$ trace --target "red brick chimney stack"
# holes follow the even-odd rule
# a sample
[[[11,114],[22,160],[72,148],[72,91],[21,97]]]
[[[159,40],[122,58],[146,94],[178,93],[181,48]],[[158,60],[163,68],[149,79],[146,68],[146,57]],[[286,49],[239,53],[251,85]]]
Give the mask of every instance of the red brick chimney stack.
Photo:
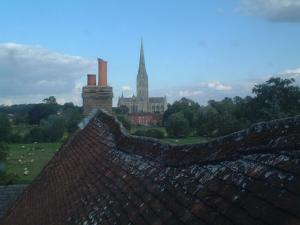
[[[107,61],[101,60],[103,59],[98,59],[98,75],[99,77],[98,82],[98,86],[103,87],[107,87]]]
[[[87,85],[90,86],[96,86],[96,74],[87,74]]]

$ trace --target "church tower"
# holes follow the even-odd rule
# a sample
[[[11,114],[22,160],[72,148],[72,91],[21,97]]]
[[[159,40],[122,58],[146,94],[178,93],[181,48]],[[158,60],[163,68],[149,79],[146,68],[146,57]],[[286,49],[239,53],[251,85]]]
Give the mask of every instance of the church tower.
[[[148,76],[146,70],[144,55],[143,44],[143,42],[141,42],[140,56],[139,67],[137,78],[137,96],[138,112],[147,112],[149,111],[148,106],[149,102],[148,91]]]

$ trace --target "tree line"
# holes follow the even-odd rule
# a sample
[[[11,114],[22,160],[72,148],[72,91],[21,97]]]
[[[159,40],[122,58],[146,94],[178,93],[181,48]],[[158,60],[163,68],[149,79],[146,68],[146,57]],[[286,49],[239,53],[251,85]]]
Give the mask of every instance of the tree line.
[[[66,103],[63,105],[58,104],[54,96],[51,96],[43,100],[43,103],[37,104],[28,104],[8,106],[0,106],[0,142],[17,143],[49,142],[53,142],[60,141],[65,133],[72,133],[77,127],[77,125],[83,117],[81,107],[76,106],[72,103]]]
[[[295,79],[285,79],[273,77],[261,84],[255,85],[252,90],[253,96],[226,98],[220,101],[210,100],[206,106],[201,106],[197,103],[187,98],[183,98],[169,106],[163,117],[163,123],[169,136],[174,137],[185,137],[189,135],[197,135],[205,137],[215,137],[225,135],[245,128],[252,124],[257,122],[293,116],[300,114],[300,89],[295,83]]]

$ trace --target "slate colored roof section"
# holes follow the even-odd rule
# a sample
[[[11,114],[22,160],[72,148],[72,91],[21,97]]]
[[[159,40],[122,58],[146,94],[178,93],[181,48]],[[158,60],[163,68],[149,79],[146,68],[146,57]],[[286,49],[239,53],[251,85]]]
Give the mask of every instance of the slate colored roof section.
[[[2,222],[7,225],[39,225],[80,224],[163,225],[167,224],[216,225],[300,225],[300,117],[291,118],[254,125],[248,129],[205,144],[175,146],[160,143],[158,140],[131,136],[123,132],[118,122],[100,110],[84,129],[79,131],[60,149],[39,176],[25,192],[22,197],[10,211]]]
[[[28,185],[1,185],[0,188],[0,218],[2,218],[5,214],[7,210],[11,207],[22,193],[26,187]]]

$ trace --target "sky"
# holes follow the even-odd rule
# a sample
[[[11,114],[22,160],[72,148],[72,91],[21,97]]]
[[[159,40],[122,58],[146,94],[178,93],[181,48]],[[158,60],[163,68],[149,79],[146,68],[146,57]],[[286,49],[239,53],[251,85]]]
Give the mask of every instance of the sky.
[[[242,96],[251,95],[251,90],[255,84],[262,83],[272,76],[279,76],[287,78],[295,78],[298,85],[300,78],[300,0],[211,0],[207,1],[191,0],[112,0],[108,1],[96,0],[69,0],[35,1],[1,0],[0,19],[0,103],[5,105],[40,102],[48,96],[55,96],[59,103],[72,102],[78,105],[82,105],[81,92],[82,86],[86,84],[86,73],[97,73],[97,57],[108,60],[108,81],[114,92],[114,106],[122,92],[128,97],[135,93],[141,39],[143,39],[146,65],[148,75],[150,96],[166,96],[169,103],[186,96],[204,105],[210,99],[220,100],[225,97]]]

